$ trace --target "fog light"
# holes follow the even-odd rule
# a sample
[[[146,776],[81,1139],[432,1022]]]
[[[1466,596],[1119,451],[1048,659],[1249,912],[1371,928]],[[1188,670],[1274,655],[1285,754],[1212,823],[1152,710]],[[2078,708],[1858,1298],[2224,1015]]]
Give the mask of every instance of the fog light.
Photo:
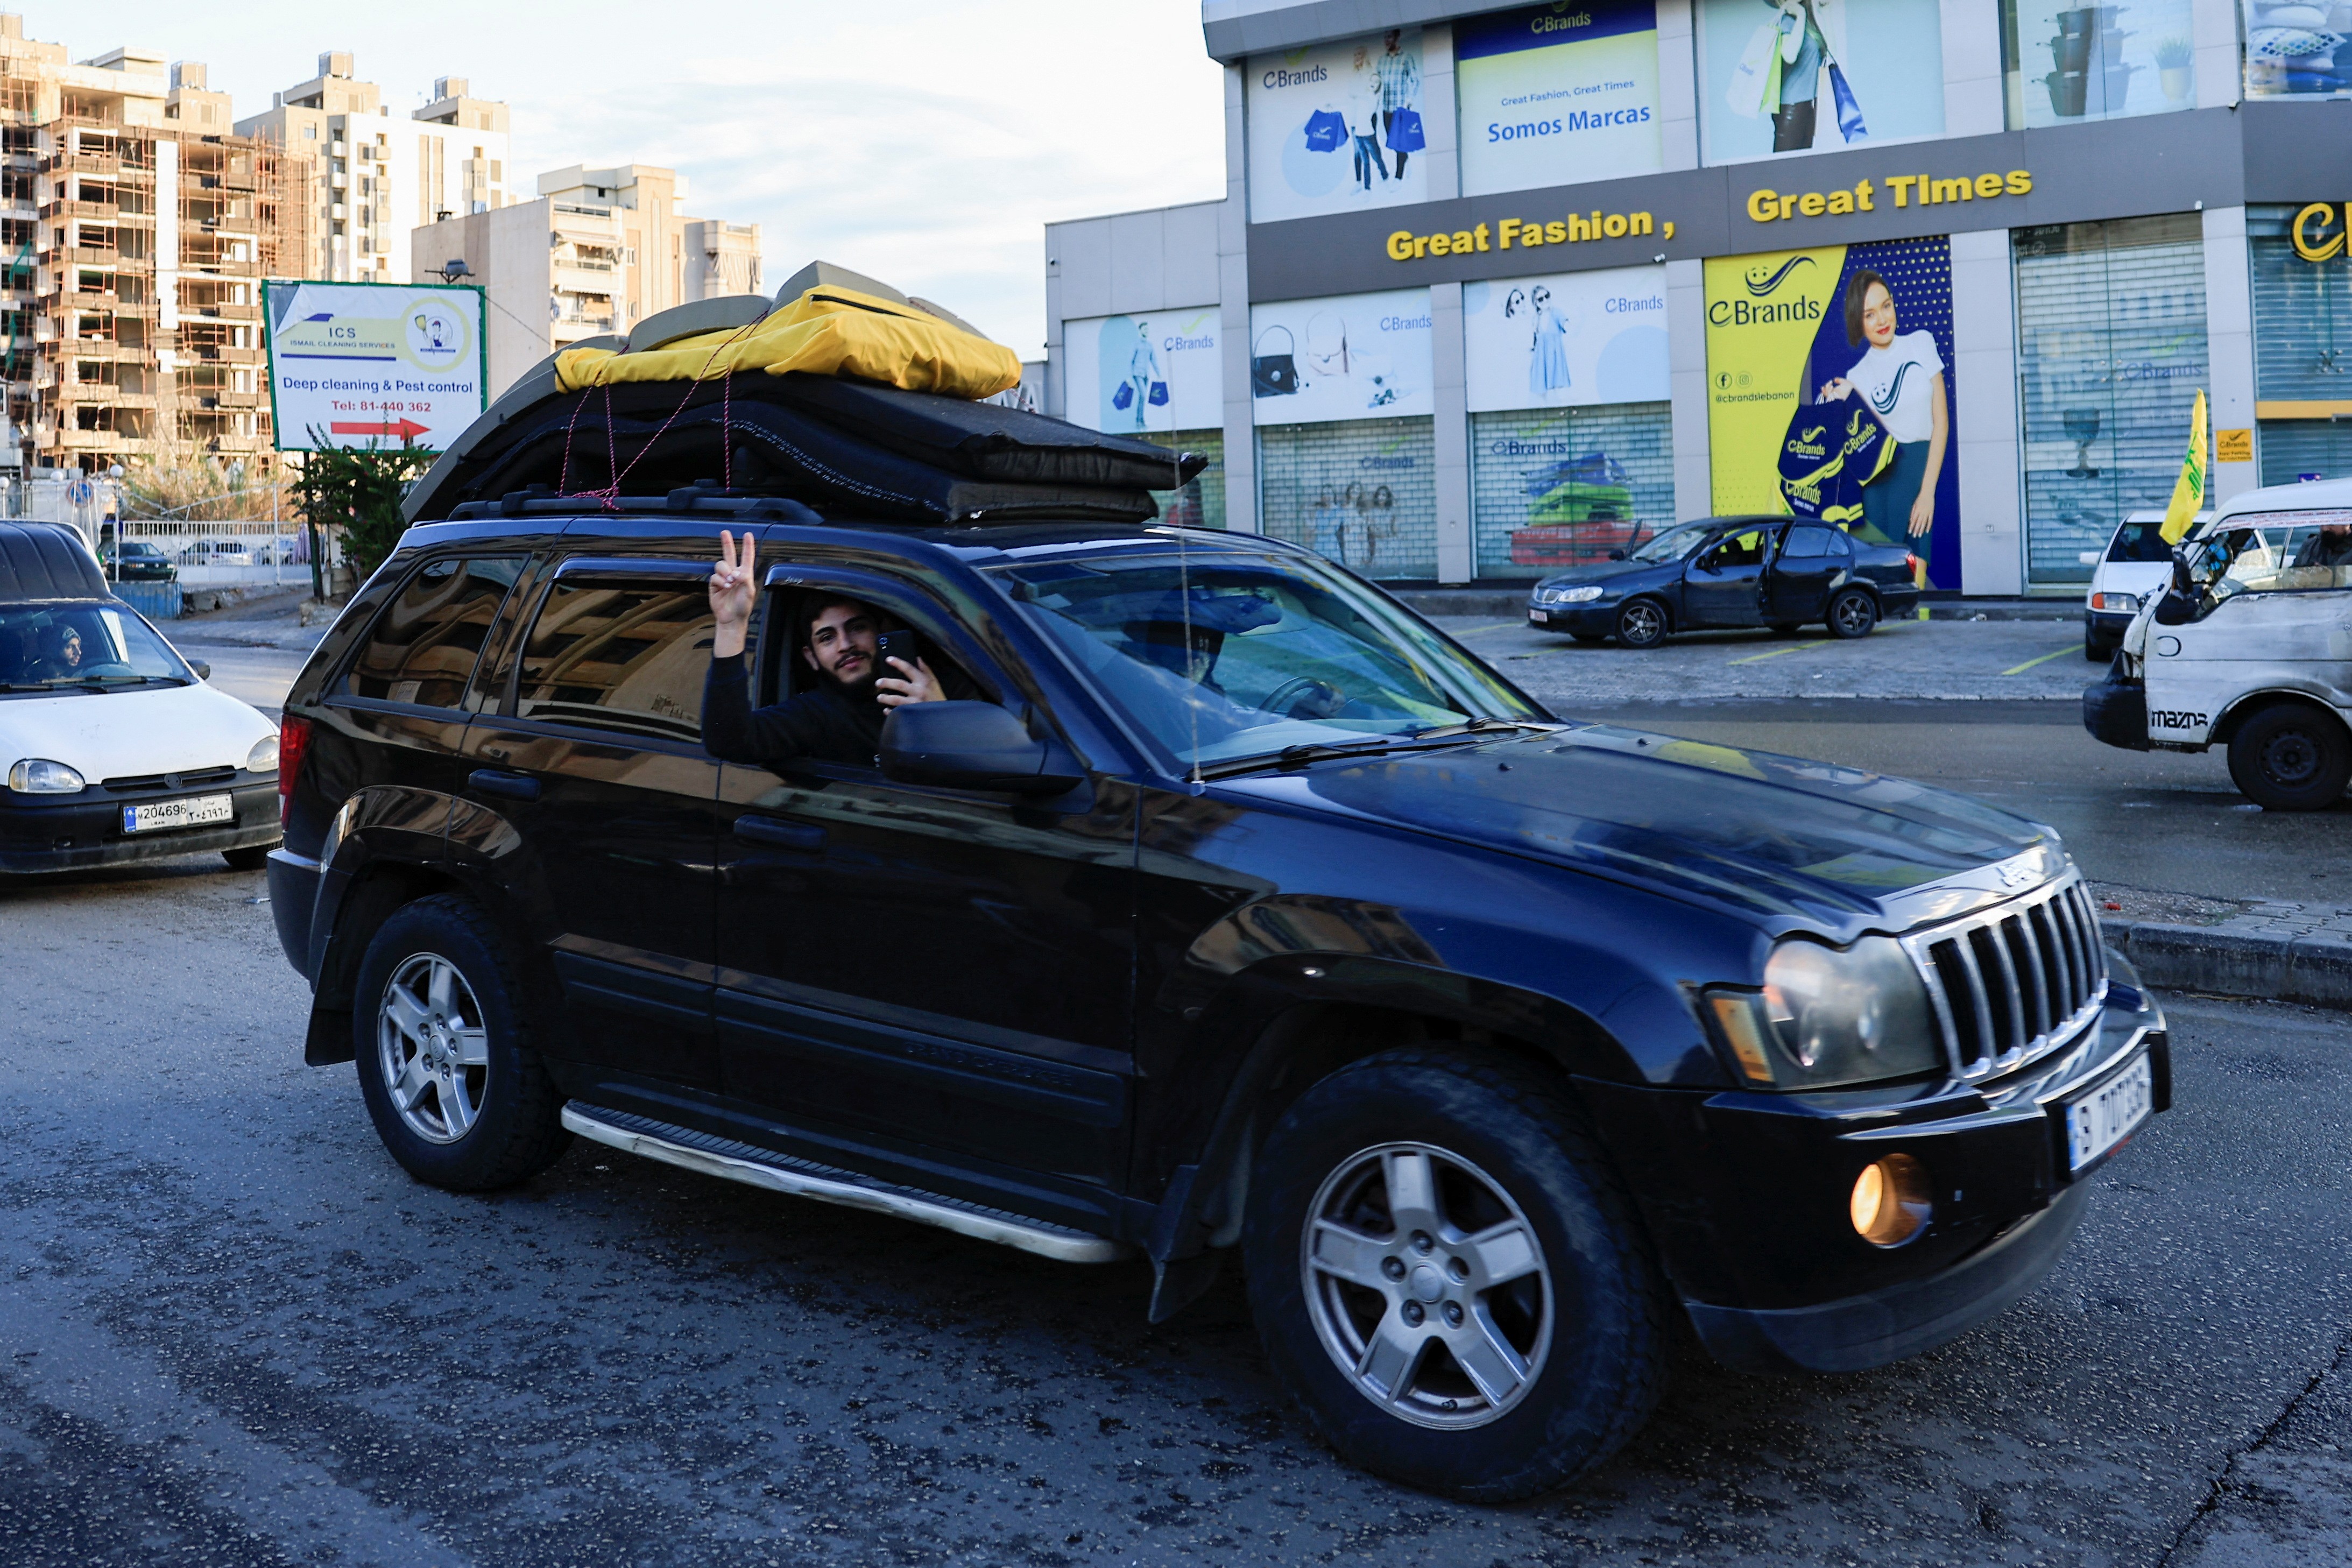
[[[1881,1247],[1895,1247],[1913,1238],[1926,1225],[1933,1210],[1926,1172],[1918,1161],[1905,1153],[1887,1154],[1865,1168],[1856,1179],[1850,1199],[1850,1215],[1854,1229],[1865,1239]]]

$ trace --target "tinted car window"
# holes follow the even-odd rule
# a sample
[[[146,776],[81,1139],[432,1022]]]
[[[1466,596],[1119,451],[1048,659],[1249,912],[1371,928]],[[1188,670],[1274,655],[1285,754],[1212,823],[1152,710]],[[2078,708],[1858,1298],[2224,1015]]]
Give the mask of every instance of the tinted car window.
[[[1721,568],[1757,564],[1762,561],[1769,534],[1765,529],[1759,527],[1744,530],[1727,536],[1709,552],[1702,564],[1711,568]]]
[[[523,564],[521,557],[433,561],[421,568],[385,608],[341,686],[344,695],[446,708],[458,707],[488,630]]]
[[[522,650],[516,715],[690,741],[699,738],[701,700],[716,627],[703,584],[680,587],[559,579],[542,604]]]
[[[2105,558],[2109,563],[2168,563],[2172,558],[2172,547],[2162,539],[2162,521],[2126,522],[2117,530]]]
[[[1830,529],[1808,525],[1800,525],[1790,529],[1781,554],[1786,558],[1798,559],[1822,557],[1839,552],[1834,535]]]

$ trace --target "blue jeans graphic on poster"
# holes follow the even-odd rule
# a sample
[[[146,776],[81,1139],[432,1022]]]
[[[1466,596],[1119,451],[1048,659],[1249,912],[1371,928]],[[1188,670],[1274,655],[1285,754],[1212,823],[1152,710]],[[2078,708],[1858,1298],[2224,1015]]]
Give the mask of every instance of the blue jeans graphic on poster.
[[[1865,521],[1892,542],[1907,549],[1923,562],[1932,562],[1935,525],[1925,534],[1915,537],[1909,533],[1909,516],[1925,477],[1931,442],[1898,443],[1886,470],[1862,489]],[[1944,521],[1939,509],[1936,523]]]

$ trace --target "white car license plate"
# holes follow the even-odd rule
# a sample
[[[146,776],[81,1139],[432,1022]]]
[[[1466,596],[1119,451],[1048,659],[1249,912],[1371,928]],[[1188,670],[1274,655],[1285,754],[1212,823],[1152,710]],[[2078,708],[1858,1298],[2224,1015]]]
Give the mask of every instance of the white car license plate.
[[[2148,1117],[2152,1110],[2153,1073],[2150,1057],[2144,1053],[2119,1074],[2065,1107],[2070,1172],[2080,1172],[2116,1147]]]
[[[228,794],[147,803],[122,806],[122,830],[127,834],[140,834],[231,821],[234,817],[233,799]]]
[[[1528,615],[1529,622],[1547,625],[1551,617],[1548,612],[1538,610],[1529,610]]]

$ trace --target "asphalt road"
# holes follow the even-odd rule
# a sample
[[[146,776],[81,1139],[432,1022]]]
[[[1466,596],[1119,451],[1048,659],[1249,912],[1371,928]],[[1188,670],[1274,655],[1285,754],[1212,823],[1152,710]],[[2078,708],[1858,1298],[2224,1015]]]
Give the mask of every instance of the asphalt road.
[[[1869,1374],[1780,1381],[1733,1375],[1686,1351],[1656,1420],[1629,1451],[1579,1489],[1505,1510],[1440,1503],[1348,1470],[1318,1445],[1271,1382],[1234,1277],[1168,1326],[1147,1327],[1140,1266],[1068,1267],[907,1225],[770,1195],[581,1144],[527,1187],[484,1198],[416,1186],[380,1150],[348,1068],[299,1065],[305,992],[277,952],[258,878],[192,858],[158,869],[0,888],[8,1026],[0,1035],[0,1561],[15,1568],[200,1564],[1346,1563],[2297,1563],[2352,1560],[2352,1205],[2346,1190],[2351,1060],[2343,1017],[2280,1005],[2175,1003],[2179,1104],[2107,1167],[2076,1243],[2037,1295],[1938,1352]]]

